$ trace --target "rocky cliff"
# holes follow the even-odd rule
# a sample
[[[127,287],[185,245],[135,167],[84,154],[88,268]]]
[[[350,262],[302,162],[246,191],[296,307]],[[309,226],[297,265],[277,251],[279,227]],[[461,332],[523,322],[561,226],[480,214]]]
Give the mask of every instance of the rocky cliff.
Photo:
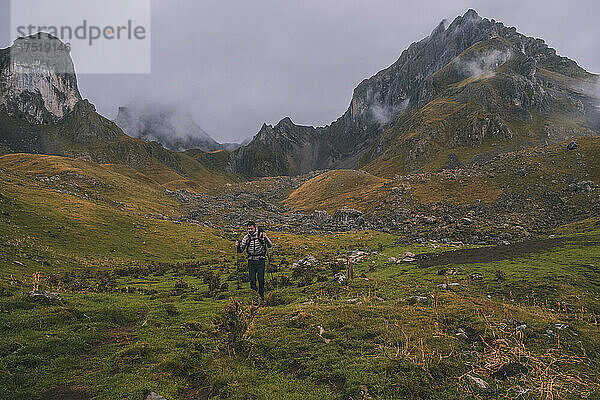
[[[0,109],[9,115],[18,117],[33,123],[42,124],[58,121],[74,109],[75,105],[81,100],[74,68],[68,48],[58,39],[48,34],[40,34],[17,39],[11,48],[5,49],[0,49]]]

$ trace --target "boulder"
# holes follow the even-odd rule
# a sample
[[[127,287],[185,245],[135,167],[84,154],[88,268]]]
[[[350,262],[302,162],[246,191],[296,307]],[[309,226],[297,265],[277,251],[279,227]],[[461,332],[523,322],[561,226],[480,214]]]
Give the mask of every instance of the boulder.
[[[527,175],[527,171],[523,168],[520,168],[522,169],[518,169],[515,173],[515,176],[518,177],[522,177]]]
[[[333,281],[341,284],[345,282],[346,278],[346,277],[343,272],[339,272],[335,274],[334,277]]]
[[[312,217],[315,222],[319,224],[321,224],[329,222],[331,218],[326,211],[314,210]]]
[[[146,400],[166,400],[165,398],[161,396],[154,392],[152,392],[147,396]]]
[[[491,390],[490,386],[487,382],[480,378],[467,374],[466,377],[471,388],[476,391],[487,392]]]
[[[568,185],[565,190],[569,192],[578,193],[584,193],[593,191],[594,189],[598,187],[593,181],[578,181],[580,182],[575,182]]]
[[[34,290],[29,292],[29,296],[33,298],[40,298],[52,300],[61,300],[61,298],[59,294],[58,293],[45,291]]]
[[[407,301],[410,304],[414,304],[418,303],[422,304],[426,304],[429,302],[429,298],[425,296],[412,296],[408,298]]]

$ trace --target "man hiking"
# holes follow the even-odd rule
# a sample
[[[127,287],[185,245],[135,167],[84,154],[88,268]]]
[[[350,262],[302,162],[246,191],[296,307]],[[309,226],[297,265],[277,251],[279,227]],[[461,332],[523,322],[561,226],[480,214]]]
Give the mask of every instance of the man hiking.
[[[241,243],[236,240],[235,245],[238,253],[246,251],[248,255],[248,267],[250,286],[255,292],[257,289],[260,296],[260,303],[262,304],[264,300],[265,265],[266,256],[268,248],[272,247],[272,243],[263,230],[257,228],[255,222],[251,221],[247,223],[247,229],[248,233],[242,239]],[[256,284],[257,277],[258,278],[258,290]]]

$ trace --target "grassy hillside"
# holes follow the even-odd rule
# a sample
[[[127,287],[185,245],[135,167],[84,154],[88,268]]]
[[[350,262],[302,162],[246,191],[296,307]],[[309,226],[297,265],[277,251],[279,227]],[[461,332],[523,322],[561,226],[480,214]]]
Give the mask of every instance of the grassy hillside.
[[[87,145],[79,145],[71,143],[66,148],[66,154],[88,160],[99,160],[105,163],[115,163],[125,165],[137,169],[166,188],[172,190],[185,189],[196,192],[204,191],[218,187],[233,180],[220,171],[210,171],[194,158],[185,153],[172,152],[155,143],[148,143],[141,140],[123,135],[115,141],[103,142],[93,146]]]
[[[365,212],[372,212],[395,207],[388,201],[393,186],[401,189],[400,198],[414,203],[413,205],[443,202],[456,205],[469,204],[478,199],[484,202],[493,203],[503,194],[530,194],[548,192],[565,194],[565,187],[574,180],[589,180],[600,184],[600,137],[577,138],[578,149],[574,150],[567,150],[568,141],[549,146],[511,152],[500,156],[489,162],[483,162],[481,167],[467,167],[463,169],[440,171],[429,171],[423,174],[396,175],[393,179],[380,178],[363,171],[337,170],[326,172],[306,182],[293,192],[283,203],[298,210],[309,212],[315,209],[335,210],[344,206],[353,207]]]
[[[121,164],[140,171],[169,190],[185,189],[196,192],[201,192],[218,187],[233,180],[221,170],[209,170],[213,165],[209,162],[202,164],[205,160],[199,155],[169,151],[156,142],[146,142],[140,139],[127,136],[111,121],[96,113],[94,106],[85,101],[81,101],[73,112],[57,123],[42,125],[35,125],[0,112],[0,154],[11,152],[16,153],[51,154],[69,156],[105,164]]]
[[[194,158],[209,170],[220,173],[225,173],[228,161],[231,153],[225,150],[219,150],[210,152],[206,152],[196,149],[192,149],[184,152],[186,154]]]
[[[196,246],[199,241],[210,241],[219,239],[210,230],[190,225],[180,225],[146,217],[150,214],[179,216],[179,206],[175,200],[163,193],[164,188],[136,170],[118,165],[101,165],[62,157],[16,154],[0,156],[2,216],[0,220],[3,244],[2,253],[6,262],[5,271],[17,274],[21,266],[12,262],[21,258],[21,263],[41,271],[54,272],[87,267],[96,268],[106,264],[136,261],[162,261],[186,258],[197,253]]]
[[[234,275],[238,265],[231,243],[239,234],[148,217],[147,213],[177,215],[181,207],[163,193],[163,186],[135,169],[52,156],[13,154],[0,157],[0,348],[0,390],[15,399],[144,399],[151,390],[171,399],[239,398],[292,399],[404,398],[431,399],[522,397],[536,399],[559,398],[563,399],[598,398],[600,294],[598,260],[600,256],[600,228],[594,220],[567,227],[555,238],[494,247],[400,244],[396,235],[365,231],[311,235],[268,232],[275,244],[267,277],[266,306],[257,309],[249,305],[253,297],[243,272],[239,291]],[[387,181],[355,171],[330,171],[324,177],[339,186],[358,180],[376,191]],[[32,299],[26,294],[34,287],[60,293],[61,300]],[[331,280],[336,272],[345,271],[351,258],[355,277],[340,284]],[[476,391],[466,374],[484,379],[490,386],[489,394]],[[414,262],[391,263],[389,257],[402,257],[407,250],[416,254]],[[355,204],[371,204],[366,193]],[[293,265],[310,254],[316,260]],[[350,197],[357,190],[336,189]]]
[[[311,212],[315,210],[326,211],[331,214],[337,209],[345,206],[363,211],[370,210],[377,203],[383,191],[385,193],[384,185],[388,180],[374,176],[363,171],[351,170],[334,170],[319,175],[309,180],[293,192],[283,201],[285,205],[304,212]]]

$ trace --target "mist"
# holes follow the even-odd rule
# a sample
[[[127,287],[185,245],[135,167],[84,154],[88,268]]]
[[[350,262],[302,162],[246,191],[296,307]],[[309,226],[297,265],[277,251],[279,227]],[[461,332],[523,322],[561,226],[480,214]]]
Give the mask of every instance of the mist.
[[[190,112],[186,107],[179,104],[171,104],[148,102],[138,99],[121,108],[115,120],[118,126],[122,128],[124,132],[130,136],[150,141],[157,141],[167,148],[176,151],[181,151],[193,148],[198,148],[209,151],[216,150],[220,148],[217,142],[195,122]]]
[[[400,113],[404,112],[407,108],[411,99],[409,97],[396,106],[386,106],[379,103],[372,104],[370,108],[370,112],[373,118],[381,125],[386,125],[393,120],[394,117]]]
[[[184,0],[166,1],[154,0],[152,4],[152,73],[147,75],[78,74],[79,86],[83,96],[95,104],[100,113],[111,119],[115,119],[119,107],[138,99],[148,102],[184,104],[198,125],[218,141],[238,142],[257,133],[263,123],[274,124],[287,115],[301,125],[325,126],[334,121],[346,111],[351,100],[353,89],[363,80],[392,64],[411,43],[426,37],[444,19],[450,21],[472,7],[483,17],[495,19],[527,35],[542,38],[561,55],[569,57],[590,72],[600,72],[600,53],[597,49],[600,26],[596,20],[600,10],[600,2],[588,0],[575,3],[537,0],[527,1],[459,0],[451,2],[440,0],[383,0],[344,2],[307,0],[302,2],[284,2],[277,0],[256,0],[252,2],[207,0],[199,1]],[[9,47],[8,32],[9,23],[8,0],[0,0],[2,25],[0,46]],[[371,111],[374,117],[386,122],[389,112],[376,107]],[[475,74],[486,69],[476,65],[469,68]]]
[[[512,57],[512,52],[510,49],[502,50],[493,49],[495,50],[485,52],[475,60],[457,60],[460,69],[461,68],[469,77],[478,77],[482,75],[495,72],[498,68]]]

